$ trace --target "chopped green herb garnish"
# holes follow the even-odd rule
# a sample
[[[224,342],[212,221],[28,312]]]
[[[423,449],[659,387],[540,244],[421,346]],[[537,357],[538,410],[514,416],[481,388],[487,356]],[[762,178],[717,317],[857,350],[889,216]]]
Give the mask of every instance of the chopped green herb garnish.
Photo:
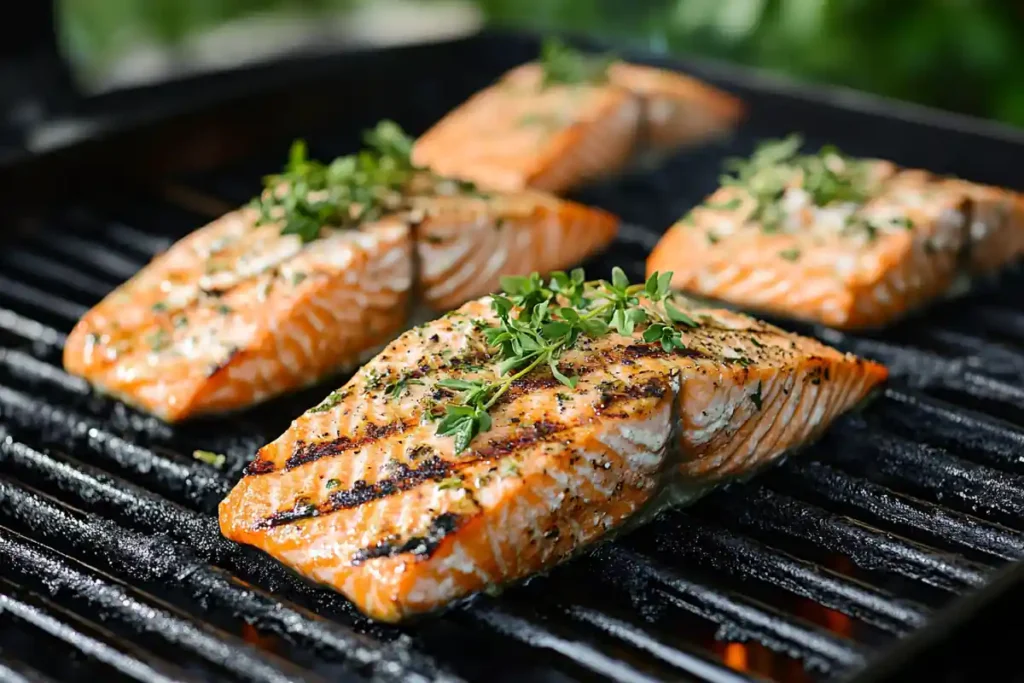
[[[759,381],[755,392],[751,396],[751,400],[754,404],[757,410],[761,410],[763,401],[762,394],[762,383]]]
[[[568,46],[558,38],[550,37],[543,42],[540,59],[543,70],[542,88],[554,85],[600,85],[608,81],[608,69],[617,58],[612,55],[587,55]]]
[[[799,259],[801,255],[801,251],[796,248],[791,248],[779,252],[779,256],[784,259],[790,261],[795,261]]]
[[[210,451],[202,450],[195,450],[193,453],[193,457],[197,460],[201,461],[218,469],[222,468],[226,462],[226,455],[215,453]]]
[[[438,483],[438,489],[440,490],[455,489],[462,488],[463,484],[463,480],[458,477],[450,477],[442,480]]]
[[[332,478],[326,482],[326,487],[328,490],[338,488],[340,485],[340,480]]]
[[[407,377],[402,377],[388,386],[386,389],[386,395],[392,399],[399,399],[405,390],[410,385],[420,385],[424,384],[421,380]]]
[[[519,467],[515,460],[510,457],[503,458],[499,464],[498,473],[502,478],[515,477],[519,476],[520,472]]]
[[[168,310],[168,306],[166,302],[162,301],[159,301],[151,305],[151,309],[155,312],[165,312]]]
[[[309,159],[305,142],[299,139],[293,143],[287,165],[282,173],[269,176],[264,180],[265,191],[251,203],[259,212],[258,224],[281,221],[283,235],[296,234],[304,243],[317,239],[324,228],[350,228],[392,212],[407,208],[411,184],[418,177],[426,182],[421,194],[449,194],[453,192],[477,192],[472,183],[441,177],[413,164],[411,160],[412,141],[395,122],[384,120],[364,135],[365,148],[357,154],[337,158],[327,164]]]
[[[615,267],[610,281],[586,282],[582,268],[569,273],[557,272],[546,284],[536,272],[530,276],[502,277],[501,284],[504,294],[492,296],[491,305],[499,320],[498,324],[484,329],[484,337],[499,361],[496,376],[489,379],[442,379],[437,386],[459,393],[459,402],[447,405],[436,433],[454,437],[456,454],[465,450],[477,434],[488,431],[491,425],[489,410],[516,380],[545,365],[556,380],[574,389],[578,378],[566,375],[559,367],[559,359],[564,351],[573,347],[581,336],[598,338],[612,331],[630,337],[640,325],[646,326],[641,336],[646,343],[658,343],[665,352],[686,349],[678,326],[697,327],[698,323],[670,302],[672,273],[655,273],[643,284],[631,284],[622,269]]]
[[[159,328],[146,337],[146,342],[152,351],[158,352],[167,348],[171,342],[171,336],[164,328]]]
[[[742,205],[742,200],[734,197],[728,200],[720,202],[713,202],[706,204],[707,208],[715,210],[722,210],[729,211],[737,209]]]
[[[292,285],[297,286],[307,279],[308,275],[304,272],[299,271],[292,273],[291,280]]]
[[[227,305],[222,303],[217,306],[216,309],[217,312],[222,315],[229,315],[232,311],[231,307]]]
[[[308,410],[307,412],[314,413],[326,412],[340,403],[348,394],[342,390],[336,390],[330,394],[318,405]]]
[[[706,237],[709,243],[713,245],[718,243],[721,239],[717,234],[710,230],[706,232]]]
[[[768,141],[759,145],[750,159],[730,160],[725,164],[734,174],[722,177],[722,184],[744,188],[754,199],[757,205],[750,219],[759,223],[766,232],[780,231],[785,216],[780,203],[787,189],[797,186],[807,192],[813,204],[819,207],[842,202],[864,203],[871,191],[867,163],[846,157],[833,147],[825,146],[816,154],[798,154],[803,142],[801,135],[793,134],[783,139]]]

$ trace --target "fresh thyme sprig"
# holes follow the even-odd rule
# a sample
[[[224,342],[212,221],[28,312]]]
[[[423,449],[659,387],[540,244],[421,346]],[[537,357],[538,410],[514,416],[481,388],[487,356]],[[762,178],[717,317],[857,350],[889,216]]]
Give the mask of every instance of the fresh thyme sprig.
[[[610,281],[586,282],[583,269],[575,269],[569,274],[557,271],[546,284],[536,272],[528,277],[504,277],[501,282],[504,295],[493,295],[491,305],[498,318],[498,324],[484,329],[485,339],[498,360],[496,376],[489,380],[446,379],[439,382],[442,387],[459,392],[458,402],[448,405],[436,433],[454,437],[456,454],[465,450],[476,435],[490,429],[491,419],[488,412],[516,381],[544,364],[562,385],[575,389],[578,378],[564,373],[558,366],[562,353],[573,347],[581,336],[597,338],[614,331],[630,337],[638,325],[647,324],[642,336],[646,343],[658,342],[666,352],[685,348],[678,325],[697,327],[697,323],[670,302],[672,273],[652,274],[645,284],[631,284],[623,271],[615,267]]]
[[[410,187],[414,179],[420,178],[426,181],[420,192],[427,190],[433,194],[478,193],[472,183],[438,176],[411,163],[413,141],[395,122],[385,120],[364,134],[365,149],[357,154],[339,157],[328,164],[309,159],[305,142],[300,139],[293,143],[287,165],[282,173],[269,176],[264,180],[266,191],[251,203],[260,213],[258,224],[281,221],[283,234],[297,234],[304,243],[317,239],[324,227],[355,227],[364,222],[378,219],[386,213],[402,209],[407,203]]]
[[[554,85],[600,85],[608,81],[608,69],[617,58],[613,55],[587,55],[570,47],[558,38],[548,36],[542,44],[540,61],[543,69],[542,89]]]
[[[807,192],[815,206],[823,207],[836,202],[863,203],[868,197],[870,190],[867,165],[863,162],[845,157],[836,148],[829,146],[822,147],[817,154],[798,154],[803,142],[801,135],[792,134],[783,139],[767,141],[758,146],[749,159],[730,159],[725,166],[734,173],[722,177],[721,184],[742,187],[755,199],[756,206],[751,219],[759,223],[767,233],[780,230],[785,215],[780,203],[787,188],[798,186]]]

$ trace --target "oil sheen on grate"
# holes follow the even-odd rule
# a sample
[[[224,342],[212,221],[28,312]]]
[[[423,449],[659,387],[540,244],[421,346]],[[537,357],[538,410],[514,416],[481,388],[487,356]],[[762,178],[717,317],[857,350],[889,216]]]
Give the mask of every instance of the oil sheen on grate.
[[[761,477],[716,493],[498,597],[483,597],[400,628],[365,621],[341,596],[303,582],[269,558],[220,538],[214,512],[253,451],[326,393],[330,384],[261,407],[237,417],[173,428],[99,396],[60,369],[61,344],[78,316],[160,250],[207,218],[163,199],[121,196],[115,204],[61,208],[35,231],[0,250],[0,681],[342,681],[781,681],[797,683],[835,679],[857,670],[959,597],[985,584],[1001,566],[1024,556],[1024,313],[1020,275],[876,336],[854,336],[816,328],[800,328],[842,348],[889,363],[895,379],[867,410],[840,420],[821,442]],[[592,188],[581,198],[619,212],[629,222],[610,254],[587,265],[590,274],[603,277],[618,263],[637,279],[668,214],[701,200],[702,182],[674,183],[680,177],[712,177],[722,155],[747,152],[755,140],[748,132],[724,148],[696,153],[657,173]],[[255,178],[274,167],[256,163],[195,181],[196,189],[237,203],[256,190]],[[228,455],[221,470],[191,457],[198,447]],[[342,152],[347,142],[313,139],[320,155]]]

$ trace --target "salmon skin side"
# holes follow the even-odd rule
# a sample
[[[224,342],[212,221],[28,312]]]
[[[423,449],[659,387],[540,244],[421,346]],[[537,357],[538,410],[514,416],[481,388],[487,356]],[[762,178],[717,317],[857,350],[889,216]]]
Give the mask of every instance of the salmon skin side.
[[[743,105],[737,98],[685,75],[671,71],[617,61],[607,67],[607,77],[600,83],[545,84],[545,66],[533,62],[517,67],[455,109],[418,139],[413,150],[413,160],[442,174],[469,180],[483,187],[511,191],[532,187],[560,195],[595,179],[607,177],[642,162],[653,166],[659,158],[684,147],[725,137],[743,116]]]
[[[544,365],[515,380],[490,411],[491,425],[457,453],[453,437],[438,435],[436,417],[454,395],[441,381],[494,378],[497,364],[481,331],[497,321],[487,296],[398,337],[335,393],[294,421],[286,432],[262,449],[220,507],[220,528],[227,538],[259,548],[310,579],[340,591],[371,618],[392,622],[433,610],[463,597],[544,571],[605,536],[668,506],[693,500],[720,483],[749,474],[819,435],[837,416],[859,403],[887,377],[884,367],[733,312],[702,307],[680,298],[676,303],[699,326],[680,330],[684,348],[665,351],[661,344],[644,342],[641,328],[626,336],[613,332],[594,339],[583,335],[559,360],[561,371],[579,378],[574,389],[561,384]]]
[[[858,164],[864,185],[864,197],[840,198],[822,206],[815,203],[799,171],[791,176],[771,206],[773,224],[765,226],[757,199],[742,183],[727,183],[668,230],[647,260],[647,272],[674,270],[673,286],[688,293],[731,304],[747,310],[822,323],[840,329],[880,328],[943,296],[962,291],[974,277],[995,272],[1024,256],[1024,199],[1019,193],[897,166],[884,160],[847,160],[833,156],[837,164]]]
[[[411,307],[424,303],[435,310],[447,310],[496,289],[499,275],[555,270],[574,264],[611,243],[619,221],[611,214],[537,192],[490,194],[455,192],[447,194],[410,195],[402,209],[350,228],[324,228],[317,239],[305,243],[296,234],[283,234],[280,223],[257,224],[258,212],[250,207],[232,211],[180,240],[84,315],[67,338],[63,359],[66,370],[89,381],[95,388],[170,422],[238,410],[313,383],[335,372],[356,367],[406,326]]]

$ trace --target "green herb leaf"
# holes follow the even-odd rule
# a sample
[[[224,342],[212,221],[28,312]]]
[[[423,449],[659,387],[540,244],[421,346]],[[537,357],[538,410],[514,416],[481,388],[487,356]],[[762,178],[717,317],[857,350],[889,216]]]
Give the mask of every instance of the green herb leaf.
[[[410,157],[413,141],[395,122],[385,120],[363,135],[366,147],[356,154],[340,157],[327,164],[309,159],[305,142],[297,139],[291,147],[288,163],[282,173],[269,176],[264,180],[265,191],[250,204],[259,212],[258,224],[281,222],[283,235],[295,234],[303,243],[317,239],[325,228],[351,228],[407,207],[411,183],[416,178],[422,178],[429,188],[425,193],[448,194],[452,191],[477,193],[472,183],[438,176],[413,164]]]
[[[750,219],[760,224],[765,232],[777,232],[784,227],[785,214],[780,202],[788,189],[798,186],[807,193],[815,206],[823,207],[833,203],[848,202],[860,204],[867,200],[871,187],[868,163],[844,157],[835,147],[822,147],[817,154],[798,154],[803,142],[801,136],[794,134],[783,139],[767,141],[758,146],[749,159],[733,159],[726,162],[726,168],[734,173],[721,178],[723,185],[743,188],[756,204]]]
[[[570,388],[576,388],[579,379],[565,373],[558,362],[562,354],[576,345],[581,336],[599,338],[613,329],[626,336],[633,336],[638,325],[648,324],[642,335],[647,342],[658,342],[667,352],[685,348],[678,325],[697,327],[698,323],[670,302],[672,273],[654,273],[644,284],[632,285],[622,268],[613,268],[611,283],[604,281],[588,283],[582,270],[554,273],[546,284],[538,275],[503,277],[500,283],[505,294],[492,296],[491,306],[498,319],[496,325],[471,325],[480,330],[496,360],[496,374],[490,379],[445,378],[437,382],[438,387],[459,392],[456,402],[448,403],[436,433],[453,437],[455,452],[459,453],[466,449],[477,435],[490,429],[491,420],[488,412],[515,382],[544,365],[557,381]]]
[[[737,209],[742,205],[742,201],[738,198],[732,198],[722,202],[711,202],[706,204],[707,208],[715,210],[724,210],[729,211]]]
[[[226,455],[215,453],[210,451],[202,450],[196,450],[192,453],[194,458],[218,469],[222,469],[226,462]]]
[[[347,393],[339,389],[330,394],[318,405],[308,410],[309,413],[319,413],[328,411],[340,403],[347,395]]]
[[[571,48],[557,38],[549,37],[544,42],[541,49],[541,63],[543,71],[542,89],[555,85],[598,85],[607,82],[609,66],[617,59],[611,55],[586,55]]]
[[[451,477],[443,479],[439,482],[437,487],[439,490],[458,489],[463,488],[463,480],[458,477]]]
[[[683,324],[694,329],[700,325],[688,315],[674,306],[672,303],[666,300],[664,305],[669,319],[674,322]]]
[[[795,261],[799,259],[801,255],[801,251],[796,248],[791,248],[779,252],[779,256],[784,259],[790,261]]]

